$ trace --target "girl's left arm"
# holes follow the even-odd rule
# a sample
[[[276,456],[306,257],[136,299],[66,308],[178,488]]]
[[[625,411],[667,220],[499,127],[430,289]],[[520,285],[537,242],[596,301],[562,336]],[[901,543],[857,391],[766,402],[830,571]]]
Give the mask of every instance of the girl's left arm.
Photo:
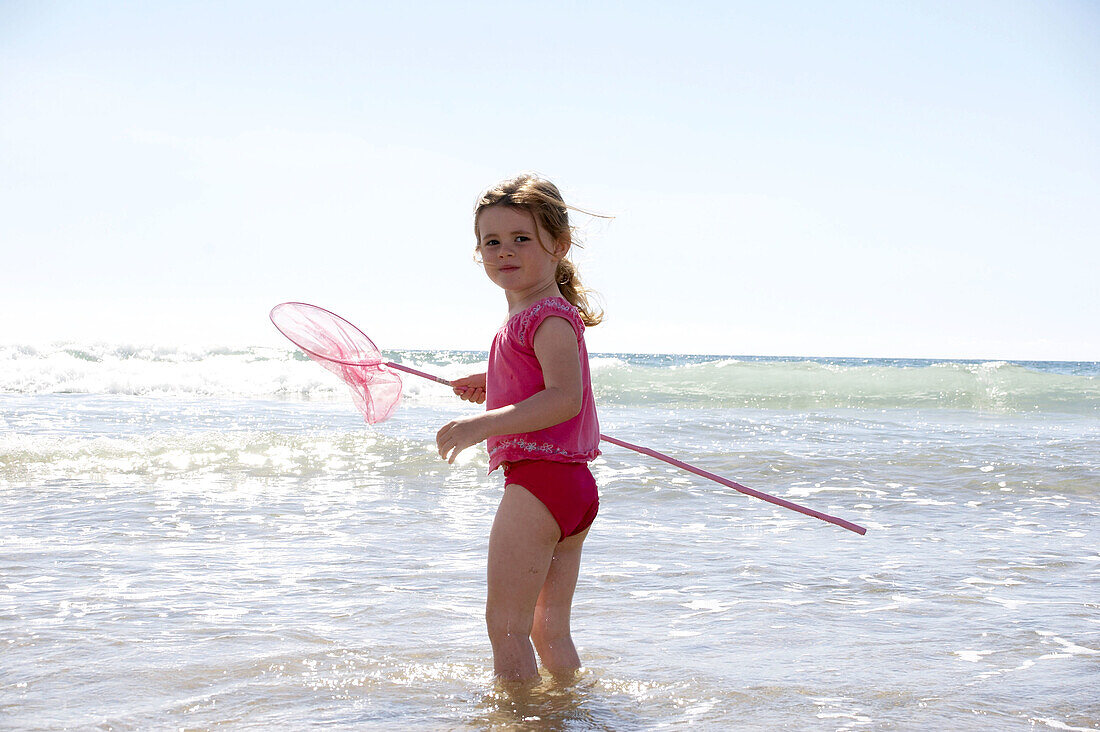
[[[518,403],[487,411],[481,414],[451,421],[437,432],[437,446],[441,457],[452,463],[461,451],[493,435],[512,434],[535,431],[569,420],[580,412],[583,396],[583,389],[578,341],[573,326],[562,317],[549,317],[540,324],[533,337],[533,347],[543,373],[544,389]]]

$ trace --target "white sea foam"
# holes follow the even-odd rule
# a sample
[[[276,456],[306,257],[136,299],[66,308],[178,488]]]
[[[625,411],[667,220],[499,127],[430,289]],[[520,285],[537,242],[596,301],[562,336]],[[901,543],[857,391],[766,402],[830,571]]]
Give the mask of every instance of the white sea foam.
[[[1048,410],[1100,414],[1100,364],[1038,364],[892,361],[867,359],[831,360],[752,359],[723,357],[596,355],[590,360],[599,404],[684,408],[948,408],[1004,413]],[[244,397],[253,398],[328,400],[342,399],[345,391],[338,380],[292,349],[265,348],[183,347],[63,343],[46,346],[0,345],[0,393],[31,394],[62,393]],[[485,369],[484,352],[408,351],[387,353],[387,357],[447,379]],[[415,403],[436,403],[451,396],[445,388],[405,375],[405,398]]]

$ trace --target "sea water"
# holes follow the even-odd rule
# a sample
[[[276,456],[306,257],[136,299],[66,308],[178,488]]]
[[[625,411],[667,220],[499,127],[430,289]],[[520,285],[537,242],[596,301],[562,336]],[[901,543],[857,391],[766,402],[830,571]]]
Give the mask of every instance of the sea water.
[[[408,377],[403,402],[391,421],[368,427],[336,378],[289,349],[153,348],[97,344],[0,347],[0,729],[306,728],[330,723],[358,729],[444,730],[847,729],[1097,729],[1100,719],[1100,364],[615,355],[593,357],[593,380],[604,433],[661,451],[754,488],[866,525],[865,537],[761,501],[610,444],[592,467],[601,488],[601,510],[587,542],[573,613],[574,636],[585,668],[572,680],[548,677],[527,690],[496,686],[483,620],[486,540],[501,489],[482,448],[466,451],[452,468],[435,455],[434,434],[445,421],[477,410],[434,383]],[[392,352],[386,356],[450,378],[484,367],[484,352]]]

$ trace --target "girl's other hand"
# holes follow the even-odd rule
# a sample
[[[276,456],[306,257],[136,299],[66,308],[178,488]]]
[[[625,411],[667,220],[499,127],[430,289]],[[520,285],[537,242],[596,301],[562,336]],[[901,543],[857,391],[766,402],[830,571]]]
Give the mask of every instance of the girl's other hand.
[[[437,432],[437,446],[440,457],[453,464],[455,459],[462,450],[477,444],[486,439],[487,435],[483,433],[481,425],[486,415],[476,415],[476,416],[457,419],[448,423]]]
[[[454,393],[464,400],[479,404],[485,403],[486,373],[479,373],[451,380]]]

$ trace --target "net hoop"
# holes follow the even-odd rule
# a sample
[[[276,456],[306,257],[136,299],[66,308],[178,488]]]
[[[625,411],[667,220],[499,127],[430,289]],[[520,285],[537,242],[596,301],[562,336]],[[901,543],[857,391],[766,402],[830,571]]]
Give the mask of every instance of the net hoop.
[[[385,367],[392,365],[381,358],[381,352],[364,332],[345,319],[326,309],[303,302],[285,302],[275,306],[269,313],[269,318],[277,330],[312,360],[342,380],[350,389],[353,400],[367,422],[373,424],[386,420],[392,415],[400,400],[403,384],[399,374]],[[360,356],[354,360],[344,356]]]
[[[378,367],[391,365],[381,357],[380,350],[366,334],[355,325],[333,312],[319,306],[297,301],[287,301],[274,306],[269,313],[269,318],[279,332],[301,350],[312,357],[348,366]],[[324,313],[353,331],[365,340],[379,356],[376,360],[365,361],[361,360],[353,361],[319,353],[301,344],[293,335],[289,333],[281,326],[276,318],[276,313],[288,307],[298,309],[315,310]]]

